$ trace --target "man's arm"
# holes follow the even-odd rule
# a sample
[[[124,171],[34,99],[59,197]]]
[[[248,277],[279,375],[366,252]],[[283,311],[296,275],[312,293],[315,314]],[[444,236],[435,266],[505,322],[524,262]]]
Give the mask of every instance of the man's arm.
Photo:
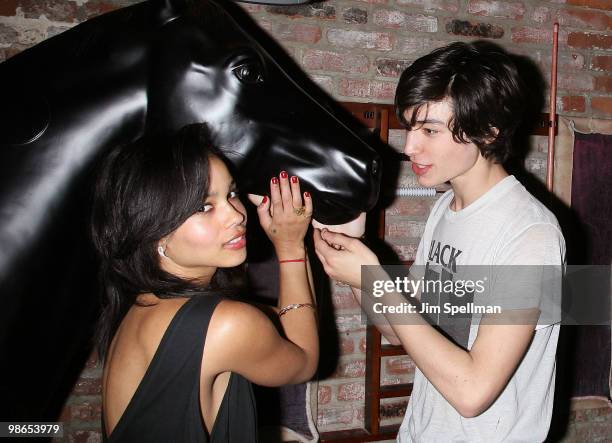
[[[501,392],[523,357],[533,336],[534,326],[539,314],[538,309],[513,311],[515,315],[521,315],[521,321],[499,318],[500,314],[483,319],[477,338],[470,351],[462,349],[431,326],[418,314],[381,314],[376,316],[375,322],[380,324],[379,329],[385,330],[388,324],[394,334],[424,375],[459,413],[466,417],[476,416],[488,408]],[[379,261],[360,241],[340,235],[327,232],[315,236],[315,248],[328,275],[359,289],[361,284],[361,265],[376,265]],[[391,306],[399,306],[407,301],[400,293],[390,292],[375,300],[369,295],[362,292],[360,301],[362,306],[371,306],[375,303]],[[378,280],[389,280],[388,275],[380,269],[381,275],[374,277]],[[339,245],[341,249],[332,248],[330,244]]]
[[[390,344],[397,346],[402,344],[400,340],[395,332],[387,320],[381,321],[378,318],[374,325]],[[364,311],[366,311],[362,304],[362,291],[359,289],[351,286],[351,289],[355,298]]]
[[[536,308],[491,315],[484,318],[479,329],[477,338],[469,351],[458,346],[429,324],[418,314],[385,314],[385,318],[398,340],[424,375],[456,410],[464,417],[474,417],[486,410],[500,394],[522,359],[531,341],[539,312]],[[399,306],[407,300],[399,293],[388,293],[375,301],[388,306]],[[362,298],[370,296],[362,293]],[[367,303],[375,303],[370,299]]]

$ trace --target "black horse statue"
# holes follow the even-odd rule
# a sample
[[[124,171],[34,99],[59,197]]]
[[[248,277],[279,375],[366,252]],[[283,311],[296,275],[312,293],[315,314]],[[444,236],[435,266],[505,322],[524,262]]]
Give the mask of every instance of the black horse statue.
[[[1,420],[55,420],[62,403],[84,361],[97,313],[96,268],[88,238],[92,183],[99,160],[114,146],[132,141],[144,135],[175,130],[191,122],[208,122],[215,140],[232,164],[242,192],[266,194],[269,178],[282,169],[299,176],[304,190],[312,192],[316,204],[314,218],[325,224],[341,224],[370,209],[377,201],[381,171],[379,156],[334,102],[318,89],[240,7],[226,0],[152,0],[100,16],[33,47],[0,64],[0,83],[3,87],[0,111],[0,360]]]

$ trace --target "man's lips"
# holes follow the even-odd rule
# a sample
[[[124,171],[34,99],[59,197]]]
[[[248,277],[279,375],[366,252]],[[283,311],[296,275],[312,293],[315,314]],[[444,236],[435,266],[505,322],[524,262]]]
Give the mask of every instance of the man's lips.
[[[412,164],[412,169],[414,173],[418,176],[422,175],[429,171],[432,165],[424,165],[417,163],[413,161]]]

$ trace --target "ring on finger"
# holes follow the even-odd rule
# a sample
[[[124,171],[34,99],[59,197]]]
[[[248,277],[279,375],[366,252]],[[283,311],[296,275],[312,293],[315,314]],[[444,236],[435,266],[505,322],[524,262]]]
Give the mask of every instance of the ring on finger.
[[[295,207],[293,210],[294,214],[298,216],[304,215],[306,211],[306,209],[303,205],[302,207],[296,209]]]

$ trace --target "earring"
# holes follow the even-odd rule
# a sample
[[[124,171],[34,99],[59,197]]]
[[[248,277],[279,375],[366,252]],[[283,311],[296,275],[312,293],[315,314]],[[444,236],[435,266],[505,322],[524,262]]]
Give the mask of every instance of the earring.
[[[157,249],[159,255],[163,257],[167,258],[166,254],[165,253],[165,249],[164,247],[160,245]]]

